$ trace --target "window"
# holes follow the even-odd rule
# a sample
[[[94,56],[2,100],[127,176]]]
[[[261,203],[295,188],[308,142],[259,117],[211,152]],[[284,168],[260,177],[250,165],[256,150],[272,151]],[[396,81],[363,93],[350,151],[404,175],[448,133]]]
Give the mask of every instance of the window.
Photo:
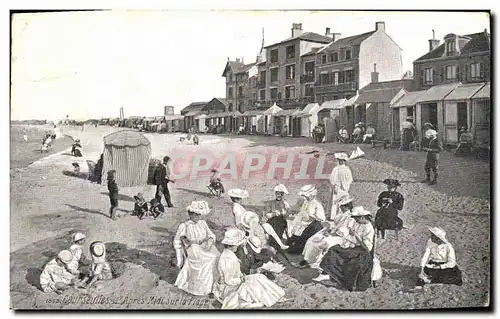
[[[257,93],[256,92],[252,93],[253,102],[254,101],[258,100],[257,99]]]
[[[233,89],[231,86],[228,90],[228,96],[229,98],[233,98]]]
[[[243,96],[243,88],[244,87],[240,86],[238,88],[238,96],[241,97]]]
[[[312,97],[314,94],[314,89],[312,85],[310,84],[306,84],[305,87],[305,93],[304,95],[308,97]]]
[[[314,61],[310,61],[312,62],[306,62],[305,65],[305,75],[314,77],[314,68],[315,66]]]
[[[291,59],[295,58],[295,46],[293,45],[291,46],[286,47],[286,57],[287,59]]]
[[[228,105],[228,112],[232,112],[233,110],[233,105],[234,104],[230,103]]]
[[[327,102],[327,96],[325,95],[326,96],[322,96],[322,102],[323,104],[326,100]]]
[[[326,55],[322,55],[321,60],[322,64],[328,63],[327,62],[327,56]]]
[[[334,58],[333,54],[330,54],[329,57],[329,62],[334,62]]]
[[[452,80],[456,79],[457,67],[456,65],[451,65],[453,66],[446,66],[446,79],[448,80]]]
[[[352,70],[348,70],[346,71],[345,72],[345,83],[349,83],[354,82],[354,71]]]
[[[266,90],[262,89],[264,90],[260,90],[259,93],[259,100],[261,101],[265,101],[266,99]]]
[[[270,70],[271,82],[277,82],[278,80],[278,68],[274,68]]]
[[[338,52],[334,52],[336,53],[333,53],[333,62],[337,62],[339,59]]]
[[[350,60],[351,58],[351,50],[346,50],[345,53],[345,58],[346,60]]]
[[[285,99],[294,99],[295,97],[295,86],[289,86],[285,87]]]
[[[261,71],[260,74],[260,80],[258,80],[262,83],[266,83],[266,71]]]
[[[295,64],[291,65],[286,66],[286,78],[287,80],[291,80],[295,79]]]
[[[346,75],[345,71],[341,71],[340,73],[339,71],[339,84],[341,84],[345,83],[345,73]]]
[[[243,102],[239,102],[238,109],[238,110],[240,113],[244,113]]]
[[[276,100],[278,97],[278,89],[276,88],[271,88],[270,91],[270,96],[271,100]]]
[[[328,73],[321,73],[320,76],[320,84],[322,85],[326,85],[330,84],[329,82],[329,78]]]
[[[470,76],[472,79],[476,79],[481,77],[481,63],[472,63],[474,64],[470,64]]]
[[[338,85],[339,83],[339,72],[333,72],[333,83],[334,85]]]
[[[456,52],[456,42],[454,41],[450,41],[446,43],[447,55],[451,55]]]
[[[433,82],[433,69],[431,68],[427,68],[423,71],[425,72],[424,80],[424,84],[432,84]]]
[[[413,107],[408,107],[407,110],[407,117],[409,117],[413,118],[414,114],[414,112]]]
[[[273,63],[277,63],[279,59],[278,56],[278,49],[277,49],[270,51],[270,62]]]

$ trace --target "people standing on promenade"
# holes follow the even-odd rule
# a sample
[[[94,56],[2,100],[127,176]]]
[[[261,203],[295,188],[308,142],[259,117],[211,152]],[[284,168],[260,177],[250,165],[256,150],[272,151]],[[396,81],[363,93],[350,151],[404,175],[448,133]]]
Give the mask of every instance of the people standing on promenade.
[[[437,184],[438,172],[438,166],[439,154],[443,149],[441,142],[437,139],[437,133],[435,130],[431,130],[425,133],[430,136],[430,138],[428,146],[422,149],[427,152],[425,165],[424,167],[426,174],[426,179],[421,182],[430,184],[428,185],[433,185]],[[430,177],[432,169],[434,177],[431,181]]]
[[[118,192],[119,194],[118,186],[115,179],[116,178],[115,173],[116,175],[116,170],[110,170],[109,172],[108,170],[107,184],[111,206],[109,211],[110,213],[110,217],[112,220],[116,220],[116,213],[118,206]]]
[[[457,265],[455,251],[453,247],[446,238],[446,232],[441,228],[437,227],[433,227],[428,229],[431,233],[431,237],[427,242],[424,254],[421,261],[421,271],[418,277],[417,287],[423,286],[424,284],[433,283],[452,284],[462,286],[462,275],[460,270]]]
[[[341,152],[343,153],[335,153],[334,156],[338,161],[338,165],[334,167],[330,176],[329,179],[332,189],[330,203],[330,213],[328,219],[332,219],[338,214],[339,208],[337,202],[339,198],[349,194],[350,187],[353,181],[351,169],[345,164],[348,159],[348,154]]]
[[[243,228],[242,224],[242,220],[244,213],[245,215],[246,209],[240,204],[243,199],[248,197],[249,195],[248,191],[240,189],[230,189],[228,192],[228,196],[229,196],[233,204],[233,206],[232,211],[234,216],[235,222],[235,226],[238,228]]]
[[[171,158],[169,156],[165,156],[162,163],[159,165],[157,167],[154,174],[154,180],[156,187],[157,185],[155,197],[160,203],[163,194],[168,207],[172,208],[174,206],[171,201],[171,197],[168,186],[168,182],[175,182],[170,178],[173,171],[172,162]]]

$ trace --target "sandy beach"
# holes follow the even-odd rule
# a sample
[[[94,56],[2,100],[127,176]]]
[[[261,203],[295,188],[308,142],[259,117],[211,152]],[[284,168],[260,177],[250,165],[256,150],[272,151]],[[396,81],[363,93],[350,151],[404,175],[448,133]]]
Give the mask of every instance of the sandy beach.
[[[61,309],[96,309],[169,308],[212,309],[221,307],[208,298],[187,295],[173,285],[178,271],[173,265],[172,240],[179,223],[187,219],[185,208],[193,199],[208,200],[212,211],[207,217],[207,223],[221,241],[224,228],[233,224],[228,197],[209,198],[207,193],[208,173],[196,179],[182,179],[170,187],[175,208],[168,210],[163,219],[142,221],[128,215],[113,222],[108,216],[109,203],[106,186],[62,174],[63,170],[70,169],[75,158],[59,153],[26,166],[11,169],[11,262],[11,303],[14,309],[38,308]],[[408,226],[395,241],[392,231],[384,241],[377,242],[377,251],[385,274],[376,287],[359,293],[341,291],[312,282],[318,271],[310,270],[287,269],[277,276],[276,283],[285,289],[288,301],[273,306],[278,309],[403,309],[479,307],[488,305],[490,286],[490,163],[456,156],[444,151],[440,165],[440,179],[438,185],[430,186],[418,182],[423,179],[424,153],[377,149],[363,145],[366,157],[348,162],[355,178],[351,190],[356,203],[375,214],[377,195],[386,188],[381,182],[384,178],[398,178],[402,184],[399,190],[405,197],[405,206],[400,216]],[[108,257],[119,276],[85,296],[78,292],[68,292],[60,296],[45,294],[38,289],[38,277],[43,266],[61,250],[70,246],[70,234],[76,231],[87,233],[87,244],[98,239],[107,243]],[[153,158],[160,158],[169,154],[193,154],[203,152],[218,157],[223,153],[245,154],[249,152],[268,154],[317,150],[324,152],[343,151],[353,152],[353,145],[315,144],[306,139],[252,136],[201,135],[199,146],[179,142],[180,134],[145,134],[151,142]],[[418,292],[413,291],[421,257],[428,237],[428,226],[440,226],[446,230],[448,239],[456,249],[458,264],[463,273],[464,283],[462,287],[430,285]],[[247,180],[222,178],[226,189],[236,187],[248,189],[251,196],[242,203],[248,210],[261,211],[264,200],[272,199],[274,185],[284,183],[290,192],[287,198],[294,207],[300,204],[297,192],[306,182],[298,180],[270,180],[254,175]],[[102,137],[117,129],[108,127],[71,128],[66,126],[63,133],[82,140],[83,160],[97,161],[102,150]],[[150,200],[154,195],[154,187],[149,186],[120,189],[120,210],[129,211],[133,208],[133,195],[140,191]],[[319,189],[318,198],[326,207],[329,193],[328,181],[314,181]],[[327,157],[325,171],[331,171],[333,157]]]

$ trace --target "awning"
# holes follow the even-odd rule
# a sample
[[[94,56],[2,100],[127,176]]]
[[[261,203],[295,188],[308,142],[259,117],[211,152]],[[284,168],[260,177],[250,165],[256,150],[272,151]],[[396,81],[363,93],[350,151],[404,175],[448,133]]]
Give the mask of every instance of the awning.
[[[206,117],[207,118],[218,118],[233,117],[237,117],[241,115],[242,114],[238,111],[234,111],[236,112],[224,112],[208,114]]]
[[[264,110],[249,110],[245,112],[242,114],[238,116],[243,117],[259,116],[264,115]]]
[[[303,110],[298,110],[295,112],[294,112],[292,116],[295,117],[308,117],[310,116],[319,109],[319,104],[317,103],[308,103]]]
[[[393,104],[389,106],[392,108],[412,107],[416,105],[421,96],[422,95],[426,93],[426,91],[416,91],[412,92],[408,92]]]
[[[489,82],[476,93],[472,96],[472,99],[490,99],[490,82]]]
[[[264,115],[274,115],[280,111],[282,110],[275,102],[271,107],[264,111]]]
[[[195,116],[201,113],[201,111],[199,110],[195,110],[197,111],[190,111],[184,115],[184,117],[188,117]]]
[[[472,84],[464,84],[459,86],[452,91],[449,95],[445,97],[444,101],[461,100],[465,100],[469,99],[476,93],[484,86],[484,83],[474,83]]]
[[[346,102],[348,100],[344,99],[337,99],[339,100],[335,100],[327,101],[323,102],[318,112],[324,109],[331,109],[329,110],[337,109],[341,108],[342,104]]]
[[[291,116],[298,111],[300,111],[300,109],[285,109],[287,110],[282,110],[276,113],[275,116]]]
[[[425,93],[421,95],[417,101],[417,103],[433,102],[442,100],[451,92],[457,87],[461,84],[459,83],[452,83],[454,84],[438,85],[434,86],[428,89]]]
[[[391,101],[401,90],[401,88],[385,88],[383,89],[379,89],[367,91],[364,91],[360,93],[358,98],[354,104],[358,105],[369,103],[387,103]]]
[[[355,105],[356,102],[359,96],[360,95],[355,95],[357,96],[354,96],[349,99],[339,106],[339,109],[342,109],[348,106],[352,106]]]

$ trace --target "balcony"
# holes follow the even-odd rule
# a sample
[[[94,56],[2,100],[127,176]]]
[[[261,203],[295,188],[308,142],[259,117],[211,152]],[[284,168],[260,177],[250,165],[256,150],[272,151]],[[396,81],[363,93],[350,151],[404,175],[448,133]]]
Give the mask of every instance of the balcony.
[[[257,83],[257,87],[260,89],[266,88],[266,81],[258,81]]]
[[[263,107],[268,107],[272,106],[275,102],[278,106],[287,106],[297,104],[301,104],[310,103],[314,102],[314,97],[312,96],[307,96],[302,98],[286,99],[274,99],[263,101],[249,101],[250,106],[251,105]]]
[[[310,75],[301,75],[300,79],[300,83],[308,83],[315,82],[315,78],[314,74]]]
[[[294,84],[296,82],[295,78],[289,79],[291,78],[288,78],[285,80],[285,84]]]
[[[321,93],[327,93],[325,92],[333,93],[349,91],[353,91],[357,90],[357,83],[355,82],[351,82],[349,83],[344,83],[336,85],[328,84],[330,85],[319,85],[317,82],[315,85],[315,92],[316,94]]]

